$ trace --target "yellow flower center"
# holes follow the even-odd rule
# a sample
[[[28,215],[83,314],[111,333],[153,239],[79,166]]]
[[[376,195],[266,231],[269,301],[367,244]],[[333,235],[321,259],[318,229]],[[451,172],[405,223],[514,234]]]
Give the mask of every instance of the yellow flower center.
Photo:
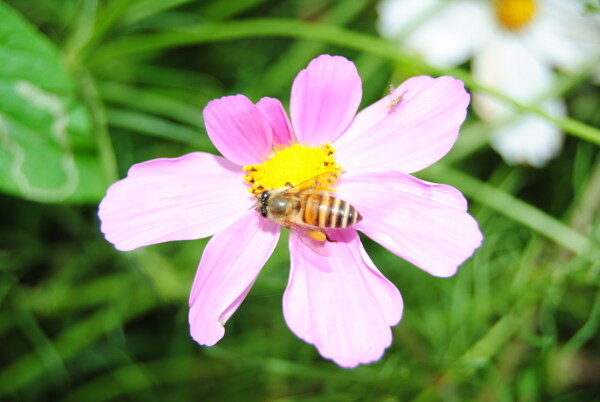
[[[494,3],[495,12],[499,22],[503,27],[509,30],[519,30],[529,23],[534,18],[537,7],[535,1],[536,0],[495,0]]]
[[[247,173],[243,178],[250,186],[249,191],[256,196],[265,190],[274,189],[291,185],[295,186],[321,174],[332,172],[336,174],[342,170],[335,160],[333,147],[328,143],[315,148],[296,143],[290,146],[276,150],[263,164],[246,166],[242,169]]]

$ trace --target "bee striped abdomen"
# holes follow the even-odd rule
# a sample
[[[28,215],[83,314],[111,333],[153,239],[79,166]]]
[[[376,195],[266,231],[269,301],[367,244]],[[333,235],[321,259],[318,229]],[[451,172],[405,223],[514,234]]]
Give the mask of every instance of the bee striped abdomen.
[[[318,194],[314,193],[307,196],[304,201],[305,205],[303,217],[303,221],[309,225],[324,228],[345,228],[353,225],[360,221],[361,217],[357,210],[347,202],[338,198],[332,197],[327,194]]]

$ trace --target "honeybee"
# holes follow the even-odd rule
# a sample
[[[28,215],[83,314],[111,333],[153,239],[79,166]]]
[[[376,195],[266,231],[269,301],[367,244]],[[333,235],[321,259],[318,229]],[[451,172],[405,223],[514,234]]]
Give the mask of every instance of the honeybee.
[[[319,242],[331,241],[324,229],[341,229],[349,227],[361,221],[362,217],[356,209],[347,202],[331,195],[328,190],[338,177],[334,171],[316,176],[294,187],[290,182],[286,187],[262,191],[257,197],[256,210],[260,212],[262,216],[278,223],[299,234],[301,239],[310,247],[315,249],[314,245],[306,241],[306,235]]]

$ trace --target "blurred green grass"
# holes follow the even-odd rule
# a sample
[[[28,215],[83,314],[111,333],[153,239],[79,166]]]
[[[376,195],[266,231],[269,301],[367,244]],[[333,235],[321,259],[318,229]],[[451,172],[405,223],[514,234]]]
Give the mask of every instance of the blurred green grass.
[[[338,368],[286,329],[280,302],[290,268],[285,235],[240,310],[228,321],[226,338],[212,348],[199,347],[189,337],[186,300],[205,240],[156,245],[120,254],[100,235],[95,202],[72,205],[43,204],[0,194],[0,399],[96,401],[117,400],[389,400],[521,400],[588,401],[600,393],[600,247],[600,161],[596,137],[599,125],[600,89],[581,76],[563,89],[573,118],[560,123],[569,132],[563,153],[543,170],[507,166],[488,147],[489,126],[471,116],[465,124],[458,144],[442,163],[420,174],[425,179],[457,186],[471,199],[470,208],[485,234],[484,244],[453,278],[442,279],[429,276],[364,238],[364,243],[375,264],[403,292],[405,316],[393,330],[394,343],[379,362],[352,370]],[[363,107],[385,94],[389,83],[398,83],[409,75],[437,73],[376,37],[374,1],[282,1],[248,0],[236,2],[169,0],[58,1],[16,0],[8,2],[55,44],[75,86],[76,97],[89,109],[104,176],[114,179],[124,176],[130,165],[152,158],[178,156],[191,151],[216,152],[204,130],[200,112],[209,99],[242,92],[255,101],[266,95],[288,101],[292,79],[316,54],[341,54],[355,61],[364,83]],[[470,74],[464,69],[451,72],[470,83]]]

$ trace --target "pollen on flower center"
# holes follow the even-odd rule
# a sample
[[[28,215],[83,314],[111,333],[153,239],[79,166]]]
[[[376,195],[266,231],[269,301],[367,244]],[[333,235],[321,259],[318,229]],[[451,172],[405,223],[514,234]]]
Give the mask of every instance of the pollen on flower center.
[[[519,30],[529,23],[535,15],[537,7],[535,0],[495,0],[494,3],[495,12],[499,22],[503,27],[509,30]]]
[[[244,179],[250,186],[249,191],[256,196],[263,191],[291,185],[297,185],[321,174],[332,172],[337,173],[342,169],[336,162],[334,156],[334,150],[331,144],[325,144],[318,147],[311,147],[297,143],[290,146],[277,150],[262,164],[246,166],[242,169],[246,172]]]

